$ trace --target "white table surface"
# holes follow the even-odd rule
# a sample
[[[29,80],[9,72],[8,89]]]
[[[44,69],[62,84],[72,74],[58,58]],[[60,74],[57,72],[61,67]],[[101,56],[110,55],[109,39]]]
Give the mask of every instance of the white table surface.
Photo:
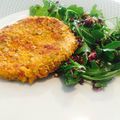
[[[43,1],[41,0],[0,0],[0,18],[4,17],[10,14],[18,12],[24,10],[29,9],[30,6],[36,4],[40,3]]]
[[[0,0],[0,18],[2,18],[13,13],[14,13],[28,9],[29,9],[30,6],[36,4],[42,3],[42,0]],[[117,10],[118,8],[118,12],[116,14],[114,13],[115,14],[111,13],[107,13],[107,14],[108,19],[110,15],[111,17],[111,14],[112,14],[113,17],[117,15],[120,16],[120,11],[119,13],[120,9],[119,5],[116,5],[117,9],[116,7]],[[65,5],[70,3],[71,4],[70,0],[60,0],[62,4],[66,4]],[[94,2],[95,3],[96,1],[100,1],[98,0],[90,0],[92,4],[88,6],[91,8]],[[120,0],[112,0],[117,2],[115,3],[117,4],[118,1],[120,4]],[[112,4],[107,5],[109,6],[108,8],[110,9],[112,5]],[[110,0],[104,0],[104,2],[108,2]],[[100,4],[101,9],[102,8],[104,7],[102,3],[102,7]],[[99,0],[102,2],[103,2],[103,0]],[[85,5],[84,3],[83,7]],[[82,1],[80,2],[82,3]],[[82,4],[80,5],[82,6]],[[76,0],[75,1],[76,3]],[[87,5],[87,2],[86,3]],[[106,17],[106,14],[105,15]]]

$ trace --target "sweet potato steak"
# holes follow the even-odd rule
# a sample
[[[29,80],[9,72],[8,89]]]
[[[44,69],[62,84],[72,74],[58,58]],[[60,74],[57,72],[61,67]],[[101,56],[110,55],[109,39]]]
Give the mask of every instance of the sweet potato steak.
[[[29,17],[27,18],[19,21],[12,25],[6,27],[0,30],[0,77],[5,79],[12,80],[17,80],[23,82],[27,82],[32,83],[37,79],[47,77],[49,73],[51,73],[58,69],[58,68],[62,62],[66,60],[73,54],[77,47],[77,41],[74,36],[69,27],[62,22],[57,19],[48,17]]]

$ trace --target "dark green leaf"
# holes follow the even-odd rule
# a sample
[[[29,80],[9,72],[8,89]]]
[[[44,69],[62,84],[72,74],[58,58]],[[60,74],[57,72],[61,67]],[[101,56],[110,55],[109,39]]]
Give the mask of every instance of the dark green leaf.
[[[105,51],[107,52],[104,52],[104,59],[107,61],[112,61],[115,57],[115,56],[114,52],[109,51]]]
[[[82,33],[82,36],[86,42],[87,43],[91,45],[94,45],[95,44],[95,40],[94,36],[90,33],[89,29],[88,29],[83,26],[82,26],[79,28]]]
[[[104,46],[104,48],[105,48],[108,49],[106,48],[111,49],[115,49],[119,47],[120,47],[120,41],[114,41]]]
[[[92,16],[99,17],[103,17],[103,15],[102,10],[98,10],[97,7],[97,5],[94,5],[92,8],[91,12],[90,10],[90,15]]]
[[[92,76],[96,76],[97,75],[105,72],[105,70],[101,68],[97,65],[96,61],[92,61],[90,64],[90,67],[87,69],[86,74]]]
[[[92,31],[91,32],[91,33],[96,40],[102,39],[104,36],[104,32],[103,32],[100,30],[94,30]]]
[[[111,70],[115,70],[120,69],[120,62],[118,63],[112,64],[111,69]]]
[[[83,64],[86,65],[88,61],[88,57],[87,53],[84,53],[83,56]]]
[[[79,54],[84,53],[91,52],[91,51],[88,45],[84,42],[82,46],[83,47],[78,48],[76,52],[74,53]]]
[[[84,65],[80,65],[80,64],[76,62],[71,59],[70,60],[71,64],[75,67],[73,68],[77,68],[75,69],[82,72],[84,72],[86,69]]]
[[[83,78],[91,81],[91,80],[98,81],[105,81],[110,80],[114,77],[118,75],[120,75],[120,69],[112,71],[108,72],[108,70],[106,73],[98,75],[97,73],[97,76],[93,76],[95,77],[83,74],[82,76]]]
[[[76,6],[78,5],[72,5],[67,8],[67,9],[72,11],[79,15],[79,16],[83,15],[84,11],[85,10],[81,7]]]
[[[69,70],[68,72],[66,72],[64,76],[65,78],[65,84],[68,86],[74,85],[78,83],[79,82],[81,77],[80,73],[76,71],[73,73],[72,74]]]
[[[65,7],[61,7],[58,11],[59,15],[60,15],[60,19],[64,21],[66,14],[67,9]]]

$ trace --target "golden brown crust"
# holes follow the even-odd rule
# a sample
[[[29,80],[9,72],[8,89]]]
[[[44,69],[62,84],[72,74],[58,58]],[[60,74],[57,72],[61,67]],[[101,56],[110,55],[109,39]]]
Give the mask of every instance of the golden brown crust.
[[[67,60],[73,53],[76,50],[77,46],[77,42],[74,36],[70,30],[68,26],[67,26],[62,22],[54,18],[46,17],[31,17],[21,20],[14,24],[0,30],[0,76],[7,79],[12,80],[18,80],[23,82],[27,82],[31,83],[38,78],[40,78],[47,77],[49,73],[53,72],[60,66],[61,62]]]

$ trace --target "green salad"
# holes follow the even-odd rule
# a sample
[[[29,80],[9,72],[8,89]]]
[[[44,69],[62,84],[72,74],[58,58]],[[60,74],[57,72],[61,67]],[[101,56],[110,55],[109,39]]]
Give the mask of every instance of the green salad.
[[[83,7],[82,7],[75,5],[71,5],[67,7],[60,5],[58,1],[56,2],[45,0],[43,0],[44,5],[43,6],[39,5],[31,6],[30,9],[30,15],[33,16],[46,16],[53,17],[57,18],[67,24],[75,35],[77,40],[78,40],[79,44],[78,48],[68,61],[66,61],[62,64],[57,72],[60,73],[64,81],[67,86],[71,86],[75,85],[79,83],[82,84],[86,81],[90,81],[92,84],[93,88],[97,89],[100,88],[104,88],[115,76],[120,75],[120,22],[119,18],[113,18],[116,20],[116,24],[114,28],[111,29],[106,23],[108,21],[104,16],[101,10],[98,10],[96,5],[93,6],[90,12],[86,12]]]

